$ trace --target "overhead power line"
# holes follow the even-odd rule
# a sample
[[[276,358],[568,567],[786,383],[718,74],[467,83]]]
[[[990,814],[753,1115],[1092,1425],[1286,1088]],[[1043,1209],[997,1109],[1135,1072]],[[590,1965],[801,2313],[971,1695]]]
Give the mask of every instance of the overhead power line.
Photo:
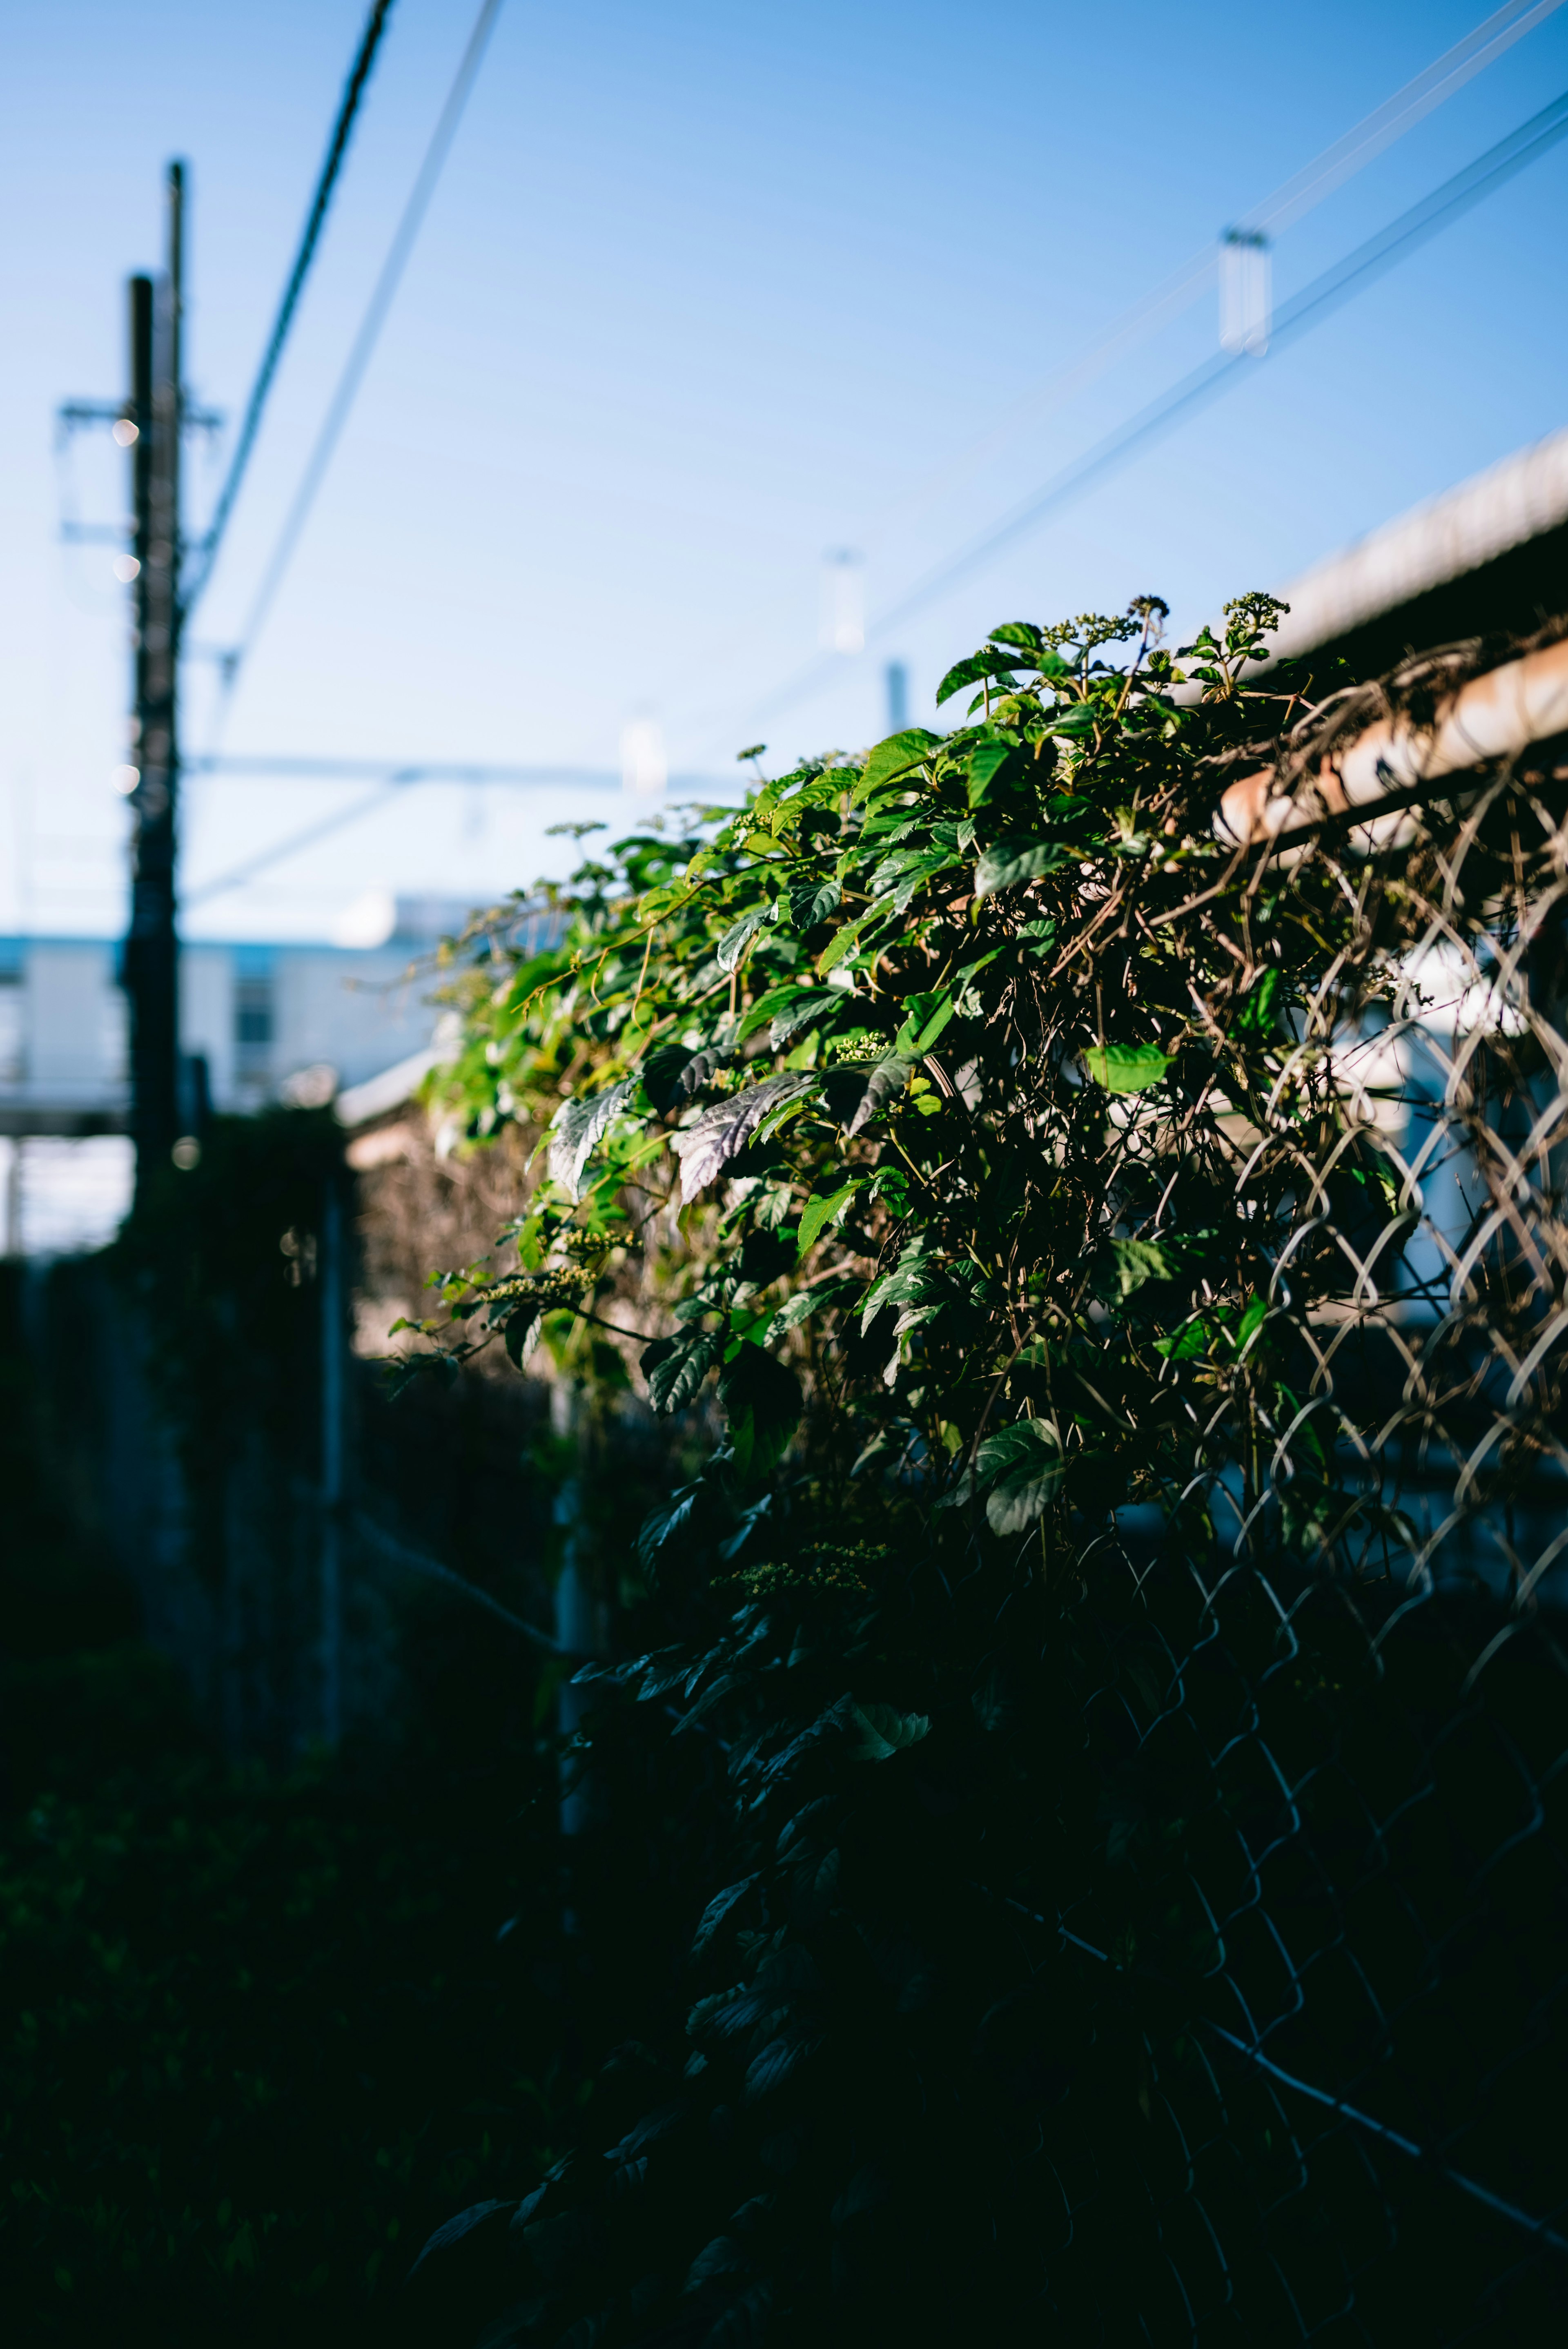
[[[503,0],[482,0],[474,26],[293,501],[245,621],[239,644],[224,658],[224,688],[230,693],[267,616],[310,512],[358,389],[438,182]]]
[[[1344,300],[1554,147],[1568,132],[1567,91],[1319,275],[1277,309],[1271,326],[1271,344],[1276,347],[1315,325]],[[1241,369],[1257,363],[1244,351],[1221,351],[1062,471],[998,523],[931,572],[878,619],[878,629],[893,626],[1122,461],[1191,409],[1212,396]]]
[[[1037,424],[1088,389],[1109,370],[1215,291],[1222,244],[1210,242],[1118,316],[1093,343],[1012,399],[976,436],[901,489],[858,527],[841,535],[866,554],[883,546],[895,528],[905,527],[964,485],[1012,440],[1026,420]],[[1236,218],[1233,230],[1246,239],[1260,234],[1270,243],[1565,5],[1563,0],[1506,0],[1503,5],[1264,199]],[[702,676],[755,631],[755,616],[738,636],[729,636],[699,664]]]
[[[1239,230],[1274,235],[1281,233],[1402,136],[1563,5],[1563,0],[1510,0],[1504,5],[1256,207],[1233,223]]]
[[[187,908],[244,885],[257,875],[374,812],[408,787],[434,782],[609,791],[622,788],[619,771],[561,766],[526,767],[480,765],[437,761],[400,765],[369,760],[208,756],[189,762],[194,771],[238,778],[261,777],[345,782],[370,781],[376,787],[341,808],[252,854],[232,868],[185,893],[182,902]],[[671,788],[707,795],[732,788],[725,780],[704,774],[671,775]]]
[[[261,872],[349,825],[385,802],[403,786],[395,778],[352,802],[254,854],[213,879],[182,894],[182,906],[186,910],[245,885]]]
[[[903,623],[1098,481],[1110,475],[1191,410],[1207,402],[1257,361],[1243,351],[1220,351],[1059,471],[1007,515],[926,574],[867,627],[868,643]],[[1345,300],[1568,137],[1567,91],[1304,287],[1276,311],[1271,327],[1271,351],[1309,329]],[[749,723],[789,707],[840,668],[837,656],[818,657],[762,703],[749,705]]]
[[[1564,0],[1509,0],[1462,39],[1233,222],[1235,232],[1274,241],[1405,135],[1562,6]],[[891,501],[859,534],[856,543],[872,547],[894,523],[905,523],[958,486],[1003,447],[1026,416],[1037,419],[1067,404],[1113,366],[1212,292],[1222,247],[1211,242],[1121,314],[1089,347],[1014,399],[982,434]]]
[[[267,399],[315,255],[331,199],[346,153],[349,138],[394,0],[373,0],[344,94],[300,242],[246,407],[229,468],[199,550],[198,569],[182,594],[182,610],[188,615],[203,590],[213,569],[227,525],[246,472]]]
[[[414,761],[368,758],[315,757],[294,754],[211,754],[201,755],[186,761],[186,771],[235,779],[318,780],[328,781],[438,782],[531,787],[553,783],[617,789],[622,783],[621,771],[545,763],[520,765],[438,761]],[[712,778],[685,779],[707,785]]]

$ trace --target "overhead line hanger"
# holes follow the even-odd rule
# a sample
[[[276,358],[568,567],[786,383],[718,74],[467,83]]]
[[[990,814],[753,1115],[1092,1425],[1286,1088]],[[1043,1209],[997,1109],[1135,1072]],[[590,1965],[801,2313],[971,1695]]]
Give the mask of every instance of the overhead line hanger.
[[[1567,90],[1301,289],[1275,311],[1270,326],[1270,348],[1292,340],[1560,142],[1568,132]],[[1257,354],[1244,347],[1220,350],[1071,462],[1018,506],[925,574],[866,627],[868,644],[912,616],[1006,546],[1119,468],[1191,410],[1218,395]],[[794,704],[836,671],[840,657],[830,653],[819,656],[764,700],[747,704],[752,726]]]

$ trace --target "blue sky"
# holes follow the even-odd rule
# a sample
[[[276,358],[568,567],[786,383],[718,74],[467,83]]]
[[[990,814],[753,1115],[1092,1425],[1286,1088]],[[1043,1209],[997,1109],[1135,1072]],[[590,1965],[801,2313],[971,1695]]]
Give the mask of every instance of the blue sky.
[[[823,551],[861,548],[872,621],[912,582],[1215,347],[1209,299],[1054,411],[1027,396],[1148,290],[1480,20],[1482,3],[1210,9],[1038,5],[988,16],[954,4],[558,5],[508,0],[457,144],[316,510],[227,720],[227,750],[614,767],[628,721],[657,720],[674,769],[721,776],[760,733],[776,757],[863,743],[885,730],[884,660],[906,661],[918,718],[943,668],[994,623],[1164,594],[1185,626],[1243,587],[1276,585],[1349,538],[1563,422],[1568,322],[1561,233],[1568,148],[1557,150],[1077,504],[782,709],[771,696],[816,656]],[[124,275],[158,259],[162,163],[182,153],[192,175],[189,378],[201,398],[234,414],[249,384],[358,31],[362,1],[58,0],[10,19],[0,112],[7,363],[0,374],[0,927],[108,934],[121,921],[124,811],[108,781],[124,749],[128,611],[106,548],[61,549],[51,418],[59,398],[122,388]],[[344,181],[224,558],[192,631],[199,644],[230,642],[246,608],[469,28],[469,0],[397,0]],[[491,895],[562,860],[549,822],[627,811],[617,792],[421,790],[191,916],[205,935],[320,936],[367,887]],[[1281,298],[1568,86],[1566,7],[1282,238],[1274,260]],[[192,889],[346,797],[341,787],[210,780],[191,786],[185,869]],[[123,459],[85,438],[70,459],[78,510],[106,519],[123,510]],[[191,663],[187,747],[211,740],[211,668]],[[982,462],[941,486],[944,469],[1016,406],[1014,425]],[[218,472],[198,445],[189,491],[199,514]]]

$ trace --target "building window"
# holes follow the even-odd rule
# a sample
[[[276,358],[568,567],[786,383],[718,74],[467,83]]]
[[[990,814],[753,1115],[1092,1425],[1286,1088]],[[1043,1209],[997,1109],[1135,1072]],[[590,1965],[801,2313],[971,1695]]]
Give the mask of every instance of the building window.
[[[264,1085],[270,1078],[274,1032],[273,987],[270,970],[242,969],[235,976],[234,1030],[236,1076],[241,1086]]]
[[[20,1085],[26,1075],[26,996],[23,968],[18,960],[0,960],[0,1085]]]
[[[129,1080],[129,1002],[122,987],[116,982],[107,989],[101,1003],[99,1034],[101,1071],[105,1084],[117,1089],[123,1087]]]

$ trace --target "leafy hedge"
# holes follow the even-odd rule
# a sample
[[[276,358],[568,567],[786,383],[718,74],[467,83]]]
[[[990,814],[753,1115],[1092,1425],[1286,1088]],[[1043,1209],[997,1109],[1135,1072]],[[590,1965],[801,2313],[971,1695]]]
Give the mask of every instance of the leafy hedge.
[[[587,2140],[522,2198],[475,2205],[428,2245],[415,2285],[439,2304],[443,2275],[484,2279],[494,2344],[892,2338],[1006,2340],[1053,2314],[1072,2339],[1189,2339],[1204,2303],[1249,2338],[1295,2337],[1290,2258],[1258,2220],[1283,2155],[1277,2112],[1236,2089],[1226,2109],[1194,2014],[1221,1944],[1206,1895],[1265,1792],[1215,1773],[1238,1704],[1299,1751],[1395,1702],[1367,1640],[1409,1527],[1345,1461],[1338,1409],[1312,1380],[1310,1310],[1348,1291],[1345,1236],[1365,1256],[1405,1213],[1398,1181],[1347,1105],[1336,1040],[1377,1013],[1420,913],[1397,873],[1299,855],[1253,863],[1215,838],[1214,804],[1242,761],[1300,773],[1319,740],[1297,676],[1245,682],[1278,605],[1250,595],[1175,656],[1161,645],[1158,598],[1120,617],[1002,627],[944,679],[941,698],[975,688],[965,725],[801,766],[676,832],[651,826],[583,865],[548,951],[486,956],[454,978],[467,1045],[438,1090],[450,1125],[477,1142],[510,1120],[541,1130],[548,1165],[505,1237],[516,1258],[447,1271],[424,1340],[459,1356],[499,1338],[519,1363],[541,1338],[582,1366],[588,1340],[634,1345],[654,1409],[723,1423],[706,1462],[652,1514],[639,1540],[665,1629],[650,1651],[595,1669],[601,1739],[624,1738],[626,1703],[645,1707],[651,1770],[668,1726],[723,1758],[722,1865],[692,1898],[686,2036],[647,2054],[656,2090],[625,2103],[624,2134]],[[1350,1568],[1361,1612],[1306,1599],[1284,1661],[1275,1592],[1240,1575],[1224,1584],[1222,1649],[1193,1576],[1223,1546],[1305,1594],[1315,1569]],[[1355,2232],[1358,2174],[1325,2158],[1316,2220]],[[1205,2129],[1234,2157],[1203,2210],[1184,2195]],[[1207,1641],[1219,1661],[1179,1694],[1176,1660]],[[1434,2270],[1406,2276],[1404,2314],[1435,2293]]]

